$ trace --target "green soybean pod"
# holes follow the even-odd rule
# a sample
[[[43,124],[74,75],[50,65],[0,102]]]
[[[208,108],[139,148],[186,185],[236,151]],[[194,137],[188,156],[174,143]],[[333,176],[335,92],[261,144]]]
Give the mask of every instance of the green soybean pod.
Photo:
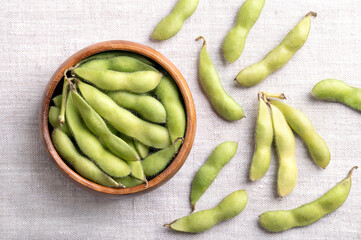
[[[273,129],[271,116],[267,105],[263,99],[259,96],[259,109],[257,122],[256,129],[255,139],[256,145],[250,169],[250,180],[253,181],[259,180],[261,178],[265,175],[269,168],[271,159],[271,150],[273,139]]]
[[[157,25],[152,33],[152,38],[156,40],[166,40],[172,37],[178,33],[183,25],[184,21],[194,13],[198,6],[199,0],[178,0],[177,4],[176,4],[171,13],[160,21]]]
[[[279,158],[279,165],[277,181],[277,188],[279,196],[283,197],[287,195],[292,192],[296,185],[298,176],[298,172],[296,163],[295,158],[295,139],[293,133],[281,111],[274,105],[270,104],[272,115],[272,119],[274,131],[276,146]]]
[[[112,92],[106,93],[110,98],[120,106],[134,111],[140,115],[140,116],[146,120],[157,123],[166,123],[166,111],[164,107],[161,102],[160,102],[155,98],[149,95],[141,94],[143,95],[128,92],[120,91]]]
[[[232,121],[238,120],[244,117],[244,112],[241,106],[230,96],[226,93],[221,83],[219,76],[213,63],[207,50],[207,46],[205,38],[201,36],[195,40],[203,39],[203,45],[200,53],[199,64],[199,74],[200,82],[202,87],[209,99],[215,111],[222,117],[227,120]]]
[[[121,184],[127,188],[134,187],[139,185],[144,184],[144,182],[134,177],[130,176],[125,176],[127,177],[119,178],[115,178],[115,181],[120,184]]]
[[[52,99],[53,102],[56,107],[60,108],[62,104],[62,94],[60,94],[58,95],[53,98]]]
[[[94,135],[89,131],[85,125],[82,120],[75,104],[72,97],[68,97],[66,105],[66,120],[79,148],[82,152],[96,163],[104,172],[113,177],[122,177],[126,176],[130,174],[130,167],[121,159],[106,150]]]
[[[142,159],[146,158],[149,154],[150,149],[149,148],[149,147],[140,142],[136,140],[134,140],[134,145],[138,153]]]
[[[192,184],[190,197],[190,201],[192,208],[193,212],[195,208],[195,205],[200,198],[205,192],[208,188],[213,182],[222,168],[233,158],[237,151],[238,143],[230,141],[224,142],[218,145],[212,152],[207,161],[197,172],[193,179]]]
[[[159,83],[162,77],[161,73],[153,71],[149,71],[127,72],[121,72],[110,70],[98,69],[92,68],[78,67],[72,71],[79,77],[103,90],[117,91],[118,90],[125,90],[137,93],[144,93],[153,90]]]
[[[159,125],[147,122],[137,117],[129,111],[124,109],[119,106],[111,99],[105,94],[93,87],[80,81],[77,84],[81,93],[83,97],[88,103],[101,117],[105,119],[114,127],[120,132],[131,137],[136,139],[146,145],[156,148],[164,148],[170,145],[170,138],[168,130],[164,127]]]
[[[311,155],[315,163],[322,168],[326,168],[328,166],[331,157],[329,149],[326,143],[317,133],[313,127],[309,119],[299,110],[284,103],[279,101],[271,100],[271,103],[277,107],[282,113],[286,119],[290,127],[303,139],[306,144]]]
[[[71,132],[70,131],[67,123],[65,121],[61,126],[58,120],[59,115],[60,113],[60,109],[59,107],[51,106],[49,110],[49,121],[51,125],[54,129],[57,128],[58,128],[66,134],[66,135],[71,136]]]
[[[361,112],[361,88],[353,87],[340,80],[334,79],[326,79],[319,82],[313,87],[312,91],[312,95],[320,99],[331,101],[340,102],[345,104]]]
[[[350,191],[351,185],[351,178],[353,169],[358,168],[355,165],[349,172],[346,178],[339,183],[334,187],[327,192],[322,196],[314,201],[306,204],[294,209],[290,210],[269,211],[261,214],[259,220],[264,229],[273,232],[281,232],[296,227],[300,227],[309,225],[317,221],[326,215],[338,209],[346,200]]]
[[[229,219],[233,218],[240,214],[244,209],[247,203],[248,199],[247,194],[245,190],[239,190],[232,193],[226,197],[214,208],[200,211],[176,220],[169,224],[163,225],[172,229],[176,231],[194,233],[198,233],[203,232],[211,228],[220,222]]]
[[[227,61],[231,63],[235,62],[241,55],[243,51],[248,33],[252,27],[256,22],[264,6],[265,0],[246,0],[242,5],[238,13],[237,22],[235,26],[229,31],[224,40],[222,48],[224,56]]]
[[[84,122],[90,131],[101,140],[104,145],[114,154],[119,157],[127,161],[139,161],[140,159],[136,151],[135,151],[124,141],[120,138],[113,134],[109,129],[107,125],[104,121],[94,109],[73,89],[70,91],[70,95],[74,102]]]
[[[186,124],[187,122],[186,117],[186,113],[183,104],[181,95],[177,86],[173,79],[166,73],[154,91],[155,94],[159,99],[163,105],[166,111],[166,121],[170,136],[172,143],[179,137],[184,137],[186,129]],[[177,143],[177,149],[181,146],[181,141]]]
[[[148,177],[154,176],[162,172],[167,166],[173,158],[176,153],[177,153],[178,147],[177,143],[179,140],[183,140],[182,138],[178,138],[173,144],[168,147],[149,155],[144,159],[143,158],[142,163],[145,175]]]
[[[133,52],[119,51],[109,51],[98,53],[84,59],[78,63],[78,65],[94,60],[110,59],[111,58],[122,56],[130,57],[136,59],[145,63],[152,66],[155,66],[155,63],[151,60],[144,56]]]
[[[310,12],[290,31],[280,44],[265,56],[261,61],[250,66],[242,70],[236,77],[236,81],[242,85],[248,87],[258,84],[264,80],[272,73],[278,70],[284,66],[292,57],[305,43],[309,34],[310,29],[311,25],[311,16],[316,16],[317,14],[313,12]]]
[[[87,179],[91,181],[99,184],[104,186],[111,187],[115,188],[123,186],[119,184],[113,179],[98,168],[93,162],[86,158],[81,155],[76,149],[74,145],[69,138],[64,132],[59,129],[55,128],[51,135],[53,143],[56,149],[60,156],[72,166],[78,174]]]

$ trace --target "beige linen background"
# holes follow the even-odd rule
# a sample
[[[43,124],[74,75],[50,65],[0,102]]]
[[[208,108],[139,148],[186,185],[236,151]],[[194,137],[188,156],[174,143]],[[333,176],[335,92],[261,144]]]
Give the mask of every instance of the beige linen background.
[[[352,188],[348,199],[340,209],[309,227],[295,229],[279,234],[271,234],[264,231],[258,226],[258,217],[263,211],[293,208],[315,199],[331,188],[344,177],[352,166],[361,164],[361,113],[340,104],[322,102],[311,97],[310,92],[315,83],[325,78],[336,78],[344,80],[350,84],[361,87],[361,6],[359,1],[353,0],[336,1],[313,0],[295,1],[281,0],[267,1],[258,21],[249,33],[245,49],[240,59],[231,65],[225,63],[222,57],[221,44],[228,30],[233,26],[237,12],[244,0],[201,0],[197,10],[174,38],[163,42],[151,41],[149,36],[155,26],[172,8],[176,1],[152,0],[45,1],[37,0],[0,0],[0,71],[1,75],[0,106],[0,239],[361,239],[361,169],[355,171]],[[93,43],[115,39],[129,40],[148,45],[165,55],[180,69],[187,81],[193,94],[197,112],[197,133],[193,148],[183,168],[163,187],[145,195],[117,199],[94,195],[79,188],[61,175],[45,152],[39,136],[38,123],[38,114],[44,89],[50,77],[62,62],[75,52]],[[259,90],[285,93],[288,97],[287,103],[303,111],[311,120],[318,132],[327,141],[333,158],[326,170],[319,169],[310,158],[303,142],[296,137],[297,150],[296,155],[299,170],[299,181],[294,191],[282,200],[276,196],[277,157],[273,154],[271,166],[266,176],[255,184],[248,181],[248,171],[253,151],[255,122],[257,113],[257,94]],[[225,196],[238,189],[246,189],[249,196],[248,205],[240,215],[222,223],[205,233],[196,235],[171,232],[162,225],[189,213],[190,207],[188,202],[191,180],[197,170],[205,161],[216,145],[227,140],[237,141],[240,145],[234,158],[220,173],[216,180],[198,203],[197,210],[213,207]],[[276,46],[303,16],[310,10],[317,11],[318,17],[313,19],[309,38],[304,46],[285,67],[255,87],[245,89],[238,86],[233,80],[236,74],[246,66],[262,59],[269,50]],[[226,122],[215,114],[200,88],[197,77],[197,63],[201,43],[193,40],[201,34],[208,40],[208,48],[226,90],[244,108],[247,118],[234,122]]]

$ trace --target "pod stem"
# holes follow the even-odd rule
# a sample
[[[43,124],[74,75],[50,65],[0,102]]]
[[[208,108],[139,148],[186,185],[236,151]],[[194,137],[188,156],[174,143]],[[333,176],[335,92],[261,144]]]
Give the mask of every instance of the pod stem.
[[[118,188],[126,188],[123,184],[119,183],[118,182],[119,186]]]
[[[143,181],[145,184],[144,188],[147,188],[148,186],[148,181],[145,177],[143,180]]]
[[[197,41],[201,39],[203,40],[203,45],[201,46],[206,46],[207,44],[206,40],[203,36],[199,36],[199,37],[195,39]]]
[[[277,94],[266,92],[260,92],[268,98],[274,98],[283,99],[287,99],[285,95],[283,93]]]
[[[317,17],[317,13],[312,11],[311,11],[305,15],[305,17],[312,16],[313,17]]]
[[[193,213],[195,209],[195,204],[191,204],[191,213]]]
[[[350,178],[352,176],[353,170],[358,168],[358,166],[354,166],[348,173],[346,178]]]

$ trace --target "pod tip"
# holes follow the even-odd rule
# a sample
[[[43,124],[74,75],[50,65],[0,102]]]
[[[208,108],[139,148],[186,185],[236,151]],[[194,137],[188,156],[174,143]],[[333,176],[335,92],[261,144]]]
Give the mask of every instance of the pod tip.
[[[200,37],[196,38],[196,42],[197,41],[201,39],[203,40],[203,45],[204,47],[207,43],[206,44],[206,39],[202,36],[198,36]]]

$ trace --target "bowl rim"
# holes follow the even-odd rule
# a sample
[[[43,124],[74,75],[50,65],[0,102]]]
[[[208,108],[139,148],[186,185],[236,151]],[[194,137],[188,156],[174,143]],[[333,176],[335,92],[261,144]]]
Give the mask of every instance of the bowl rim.
[[[186,160],[191,150],[194,141],[196,130],[196,114],[194,102],[188,85],[184,77],[175,65],[163,55],[154,49],[142,44],[134,42],[122,40],[112,40],[93,44],[82,49],[70,56],[67,60],[63,62],[51,77],[46,87],[43,95],[41,111],[40,128],[41,137],[47,152],[61,172],[73,182],[84,189],[89,190],[96,193],[100,193],[108,195],[125,195],[142,193],[146,193],[159,187],[172,178],[180,169]],[[57,85],[62,78],[66,69],[73,66],[80,61],[88,57],[97,53],[114,50],[132,52],[145,56],[157,63],[169,73],[177,85],[183,99],[186,113],[186,130],[183,143],[178,153],[171,163],[157,176],[149,181],[146,189],[143,184],[134,187],[126,188],[112,188],[100,185],[90,181],[84,178],[70,168],[62,159],[57,152],[51,140],[48,124],[48,114],[51,100]]]

